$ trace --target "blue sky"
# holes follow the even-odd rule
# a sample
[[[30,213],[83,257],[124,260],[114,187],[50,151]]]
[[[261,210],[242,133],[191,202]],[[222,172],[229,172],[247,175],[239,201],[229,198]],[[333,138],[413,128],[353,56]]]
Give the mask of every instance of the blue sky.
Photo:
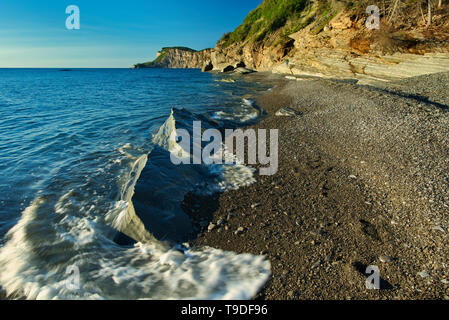
[[[248,13],[260,4],[263,0],[165,0],[161,1],[145,0],[67,0],[0,0],[0,67],[128,67],[135,63],[148,61],[156,58],[156,53],[161,47],[172,46],[186,46],[197,50],[213,46],[224,32],[233,30],[241,23]],[[66,9],[70,5],[76,5],[80,8],[81,30],[67,30],[65,24],[67,18]]]

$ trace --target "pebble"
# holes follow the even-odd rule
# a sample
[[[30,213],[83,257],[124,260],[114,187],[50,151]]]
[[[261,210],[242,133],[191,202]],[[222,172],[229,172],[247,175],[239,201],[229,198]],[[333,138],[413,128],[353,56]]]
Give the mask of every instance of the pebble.
[[[258,203],[254,203],[256,204],[252,204],[251,207],[253,209],[261,205]]]
[[[383,255],[379,256],[379,258],[380,262],[385,263],[387,263],[393,261],[393,258],[389,256]]]
[[[224,224],[225,222],[225,220],[224,219],[220,219],[217,221],[217,225],[220,226]]]
[[[354,175],[349,175],[348,179],[349,178],[352,179],[356,179],[358,178]]]
[[[440,231],[444,233],[446,231],[440,226],[434,226],[432,229],[436,231]]]
[[[210,232],[214,230],[216,227],[216,225],[212,223],[210,223],[208,227],[208,231]]]
[[[242,234],[245,230],[243,227],[239,227],[235,232],[236,235]]]
[[[427,278],[430,277],[429,273],[425,270],[422,271],[417,274],[418,275],[423,278]]]

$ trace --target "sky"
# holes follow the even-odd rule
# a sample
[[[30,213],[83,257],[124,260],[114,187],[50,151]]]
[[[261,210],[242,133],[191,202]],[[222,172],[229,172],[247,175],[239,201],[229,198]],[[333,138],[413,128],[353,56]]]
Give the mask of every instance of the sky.
[[[136,63],[150,61],[156,57],[156,52],[163,47],[172,46],[184,46],[199,50],[214,46],[223,33],[233,30],[242,23],[247,14],[258,6],[262,0],[150,0],[0,0],[0,68],[59,68],[94,67],[98,68],[117,67],[129,67]],[[66,25],[67,15],[66,8],[70,5],[77,5],[80,11],[80,30],[67,30]]]

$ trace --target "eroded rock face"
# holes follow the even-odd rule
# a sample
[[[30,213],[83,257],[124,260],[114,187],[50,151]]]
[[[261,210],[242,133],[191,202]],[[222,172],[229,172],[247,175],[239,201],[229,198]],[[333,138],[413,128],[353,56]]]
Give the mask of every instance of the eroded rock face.
[[[183,68],[200,68],[204,71],[230,72],[237,70],[243,73],[248,70],[267,71],[295,76],[300,75],[333,78],[357,79],[363,83],[392,80],[432,73],[449,71],[449,31],[449,22],[443,22],[434,30],[416,26],[412,28],[391,32],[367,31],[364,19],[359,19],[343,10],[322,27],[322,31],[316,32],[316,23],[312,23],[295,33],[289,35],[290,41],[281,41],[274,35],[267,41],[256,41],[248,40],[225,47],[218,43],[214,49],[196,51],[186,48],[166,48],[161,51],[155,61],[142,67]]]
[[[138,68],[196,68],[200,69],[208,63],[211,59],[211,55],[212,49],[207,49],[200,51],[196,51],[191,49],[185,48],[166,48],[159,52],[158,51],[157,59],[151,63],[138,64],[133,67]]]

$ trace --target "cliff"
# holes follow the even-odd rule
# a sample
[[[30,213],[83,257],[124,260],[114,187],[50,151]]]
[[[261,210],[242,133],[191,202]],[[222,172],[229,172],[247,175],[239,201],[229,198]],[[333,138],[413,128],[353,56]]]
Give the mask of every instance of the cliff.
[[[430,0],[407,1],[403,0],[359,1],[315,0],[265,0],[246,17],[242,24],[232,32],[225,33],[213,49],[199,51],[183,48],[164,48],[156,61],[135,66],[138,67],[201,68],[205,71],[229,72],[244,67],[259,71],[270,71],[294,76],[309,75],[324,77],[351,78],[369,82],[373,80],[389,80],[449,70],[449,8],[448,1]],[[379,29],[373,29],[366,24],[372,14],[367,12],[368,5],[376,5],[379,9]]]
[[[449,13],[447,1],[430,1],[431,9],[430,21],[427,1],[406,1],[394,0],[359,2],[328,0],[312,1],[290,0],[265,0],[258,8],[251,12],[241,25],[235,31],[223,35],[211,54],[211,63],[214,70],[222,70],[228,65],[234,65],[239,62],[252,69],[292,75],[311,75],[323,77],[355,78],[363,81],[378,80],[389,80],[449,70]],[[379,29],[368,28],[366,22],[370,14],[366,13],[368,5],[377,5],[380,11]]]
[[[134,65],[133,68],[201,68],[206,62],[210,60],[211,52],[212,49],[207,49],[199,51],[184,47],[166,47],[157,53],[157,58],[153,61]]]

